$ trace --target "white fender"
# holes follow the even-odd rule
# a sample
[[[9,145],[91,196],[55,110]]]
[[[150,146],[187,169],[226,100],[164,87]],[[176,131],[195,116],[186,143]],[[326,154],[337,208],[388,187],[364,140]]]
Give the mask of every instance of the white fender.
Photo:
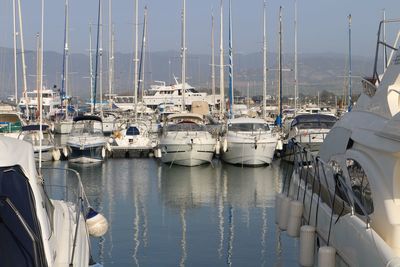
[[[64,147],[63,150],[63,154],[65,158],[68,158],[69,152],[67,147]]]
[[[223,152],[226,152],[228,148],[228,145],[227,138],[224,138],[223,144],[222,149],[223,147]]]
[[[59,149],[53,149],[52,152],[52,157],[54,161],[59,161],[61,157],[61,151],[60,153]]]

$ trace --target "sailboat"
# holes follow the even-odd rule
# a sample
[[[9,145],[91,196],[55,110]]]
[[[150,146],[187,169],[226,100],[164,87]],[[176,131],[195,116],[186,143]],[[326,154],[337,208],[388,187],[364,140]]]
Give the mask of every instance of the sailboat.
[[[216,144],[216,140],[207,130],[204,124],[203,116],[201,115],[186,112],[185,92],[186,80],[186,0],[183,0],[182,23],[182,86],[181,113],[169,115],[161,137],[159,146],[161,150],[161,162],[186,166],[194,166],[206,163],[210,163],[214,154]]]
[[[64,40],[64,49],[63,58],[62,75],[61,92],[60,90],[61,100],[61,109],[59,110],[59,114],[57,114],[56,119],[54,123],[54,131],[59,134],[69,134],[72,128],[73,123],[72,116],[70,116],[69,106],[69,102],[70,98],[68,95],[69,83],[68,79],[69,69],[69,0],[65,0],[65,17]]]
[[[99,71],[100,95],[100,116],[92,115],[77,116],[73,118],[73,126],[67,141],[67,147],[68,161],[76,163],[100,163],[107,157],[107,150],[110,150],[108,142],[104,136],[102,114],[103,116],[102,103],[102,53],[99,52],[102,50],[101,40],[102,32],[102,1],[99,0],[98,11],[97,40],[95,76],[94,84],[93,103],[93,112],[96,112],[96,94],[98,70],[98,65],[100,65]]]
[[[227,122],[227,130],[223,139],[223,149],[222,158],[226,163],[235,164],[250,166],[258,166],[272,163],[273,158],[277,142],[277,135],[272,130],[264,119],[250,118],[233,118],[232,113],[233,98],[232,65],[232,29],[231,6],[231,0],[229,3],[229,17],[230,41],[229,39],[230,55],[230,104],[229,113],[230,117]],[[264,6],[264,17],[265,15],[265,4]],[[265,17],[264,19],[264,28],[265,26]]]

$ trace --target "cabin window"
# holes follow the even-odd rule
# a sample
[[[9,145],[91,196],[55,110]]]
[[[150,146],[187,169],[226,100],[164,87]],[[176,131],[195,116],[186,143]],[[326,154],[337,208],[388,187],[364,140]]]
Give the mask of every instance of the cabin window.
[[[346,205],[346,207],[350,208],[350,202],[349,200],[347,191],[345,187],[346,186],[341,183],[346,180],[345,179],[343,173],[343,171],[339,163],[335,161],[331,161],[330,164],[331,167],[333,172],[333,177],[335,184],[335,186],[336,196],[340,198]]]
[[[346,163],[348,171],[352,189],[355,196],[368,214],[372,214],[374,210],[372,194],[369,181],[367,175],[360,164],[356,161],[352,159],[348,159]],[[356,212],[361,215],[364,215],[360,207],[357,203],[354,203]]]
[[[127,130],[126,135],[132,136],[139,135],[140,135],[140,132],[138,128],[136,127],[129,127]]]
[[[269,131],[270,129],[267,123],[263,124],[264,123],[236,123],[234,124],[229,124],[227,128],[231,131],[254,132],[252,131]]]

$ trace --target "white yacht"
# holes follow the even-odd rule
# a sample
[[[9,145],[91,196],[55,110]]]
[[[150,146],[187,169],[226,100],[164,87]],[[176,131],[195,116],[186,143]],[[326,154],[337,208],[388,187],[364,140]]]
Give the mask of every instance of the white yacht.
[[[49,187],[54,183],[52,177],[42,177],[38,175],[35,164],[33,148],[31,144],[17,139],[0,136],[0,231],[1,235],[0,244],[0,266],[88,266],[90,261],[90,242],[84,214],[86,205],[84,192],[79,176],[75,176],[74,186],[69,183],[69,189],[63,187],[61,191],[66,190],[70,193],[63,196],[77,196],[73,201],[49,198]],[[73,193],[72,189],[77,189]]]
[[[336,249],[336,266],[400,266],[400,192],[399,188],[400,144],[400,51],[397,49],[378,87],[362,93],[352,111],[344,114],[331,130],[320,148],[319,157],[314,159],[311,166],[296,165],[297,169],[293,174],[289,194],[291,198],[298,199],[304,203],[304,209],[303,216],[315,230],[319,241],[319,246],[328,245]]]
[[[20,115],[13,106],[7,105],[2,104],[1,106],[0,104],[0,135],[16,138],[17,138],[22,128],[25,124],[23,120]]]
[[[102,162],[105,158],[107,154],[107,148],[108,144],[104,136],[102,128],[102,121],[100,117],[91,115],[93,116],[79,116],[74,118],[74,124],[66,144],[68,150],[67,154],[69,162],[80,163],[97,163]]]
[[[195,166],[211,162],[215,151],[216,144],[216,140],[207,130],[204,124],[203,116],[192,113],[182,113],[178,114],[173,114],[168,116],[166,124],[164,127],[159,146],[161,150],[161,162],[186,166]]]
[[[111,150],[114,157],[119,157],[123,156],[132,157],[147,157],[153,150],[156,146],[156,142],[152,141],[150,137],[149,131],[146,124],[140,124],[136,123],[134,124],[129,124],[129,126],[124,129],[119,130],[114,132],[112,136],[113,142],[111,146]]]
[[[34,124],[36,125],[31,125],[23,126],[18,136],[18,139],[31,143],[33,147],[35,155],[35,159],[39,161],[39,151],[43,152],[42,153],[42,161],[59,160],[61,156],[61,154],[59,150],[56,146],[53,135],[50,130],[50,128],[47,124],[42,125],[42,131],[40,131],[40,125]]]
[[[228,120],[227,125],[227,131],[223,140],[223,147],[222,158],[226,163],[253,166],[269,164],[272,162],[278,139],[278,136],[270,128],[268,124],[265,120],[254,118],[237,118]]]
[[[304,114],[298,115],[291,121],[287,138],[286,143],[287,145],[287,140],[296,139],[296,142],[299,142],[302,146],[306,148],[312,152],[318,152],[320,146],[323,142],[330,130],[336,122],[337,118],[332,115],[314,114],[308,113],[310,114]]]
[[[146,95],[143,96],[143,101],[146,106],[155,108],[162,104],[169,103],[173,105],[181,105],[182,101],[182,90],[183,84],[178,82],[175,77],[175,84],[167,86],[165,82],[157,82],[160,84],[153,85],[146,91]],[[210,95],[196,91],[194,87],[185,82],[185,106],[191,106],[193,101],[204,101],[208,103],[212,106],[219,105],[220,101],[220,95]]]
[[[57,111],[61,106],[61,99],[59,91],[45,88],[43,88],[41,94],[42,98],[43,112],[44,117],[48,119],[54,117]],[[26,114],[26,106],[29,110],[29,114],[30,118],[36,118],[37,113],[38,109],[38,90],[33,90],[35,91],[27,92],[27,98],[22,97],[18,105],[20,110],[22,114]]]

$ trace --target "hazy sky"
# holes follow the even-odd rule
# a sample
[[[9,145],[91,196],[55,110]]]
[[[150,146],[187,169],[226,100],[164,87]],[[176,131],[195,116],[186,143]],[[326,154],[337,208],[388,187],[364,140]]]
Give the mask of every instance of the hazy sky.
[[[385,7],[387,18],[400,17],[400,0],[298,0],[299,53],[321,53],[326,52],[347,53],[347,18],[348,14],[352,13],[353,48],[354,54],[369,56],[374,52],[378,23],[382,17],[382,11]],[[182,0],[139,0],[140,10],[140,21],[142,21],[144,5],[147,5],[149,10],[149,46],[151,51],[178,50],[180,46],[180,36],[181,32],[180,15],[182,4]],[[262,0],[232,0],[233,8],[234,46],[235,52],[247,53],[260,51],[262,46]],[[211,11],[213,7],[216,23],[216,48],[219,40],[219,0],[187,0],[187,46],[189,53],[210,53]],[[70,0],[70,52],[75,53],[86,53],[88,48],[88,34],[89,22],[96,22],[98,0]],[[283,14],[284,26],[284,51],[289,52],[293,51],[294,0],[267,1],[268,33],[269,51],[276,52],[278,25],[278,11],[281,4],[284,8]],[[116,31],[116,51],[123,52],[131,52],[133,41],[133,28],[134,0],[113,0],[113,21]],[[61,52],[63,47],[64,15],[64,0],[45,0],[45,50],[49,50]],[[21,0],[26,49],[35,49],[35,35],[40,29],[40,0]],[[0,46],[12,47],[12,0],[0,0]],[[104,23],[104,47],[107,51],[108,7],[108,0],[103,0]],[[228,0],[224,0],[225,10],[225,15],[228,15]],[[228,29],[227,19],[225,19],[224,29]],[[227,30],[226,35],[225,46],[227,43]]]

